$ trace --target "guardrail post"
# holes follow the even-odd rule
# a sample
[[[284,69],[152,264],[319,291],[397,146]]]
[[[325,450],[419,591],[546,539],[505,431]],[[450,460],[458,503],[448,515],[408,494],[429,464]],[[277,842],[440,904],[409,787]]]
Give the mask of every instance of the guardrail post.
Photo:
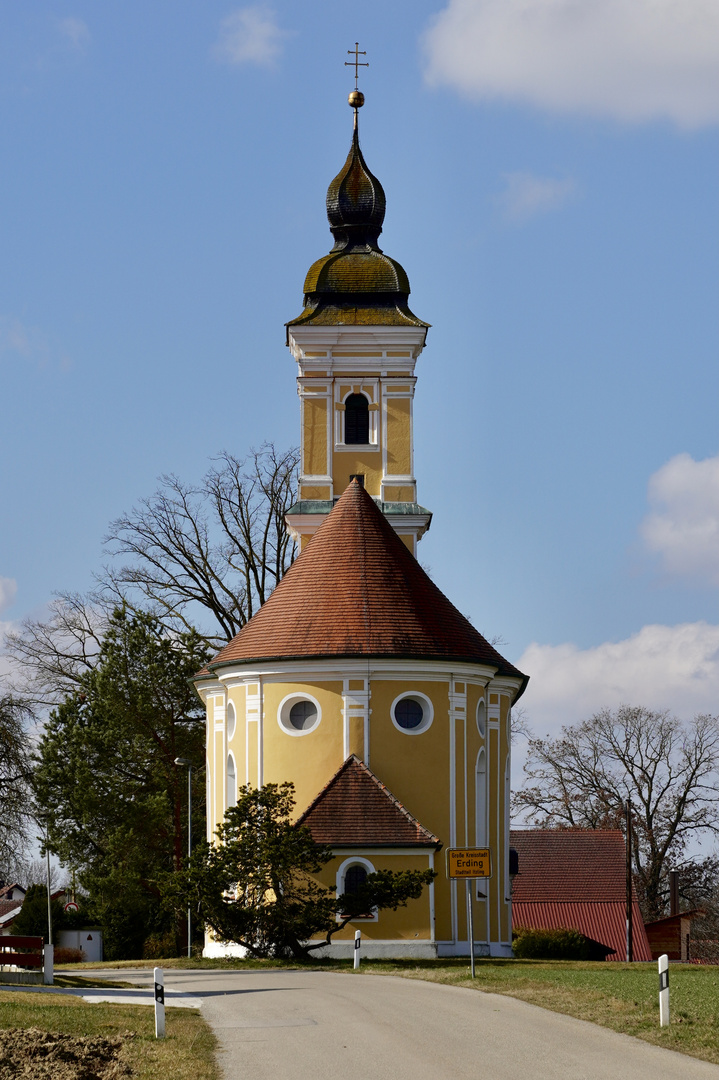
[[[660,1027],[668,1026],[670,1022],[669,999],[668,957],[665,953],[658,959],[659,990]]]
[[[164,991],[164,977],[162,968],[154,968],[155,1032],[156,1038],[165,1038],[165,1014]]]
[[[54,981],[54,948],[53,944],[43,945],[43,981],[44,985],[53,985]]]
[[[354,949],[354,962],[353,964],[354,970],[358,970],[360,967],[361,930],[355,930]]]

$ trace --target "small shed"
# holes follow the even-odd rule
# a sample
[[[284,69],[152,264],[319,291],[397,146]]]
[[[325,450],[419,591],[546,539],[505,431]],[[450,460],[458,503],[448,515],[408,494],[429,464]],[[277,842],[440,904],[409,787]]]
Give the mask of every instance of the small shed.
[[[512,888],[512,923],[515,930],[520,926],[536,929],[574,929],[606,948],[608,960],[624,960],[626,956],[626,847],[621,830],[557,829],[522,829],[510,831],[510,844],[518,852],[518,872]],[[637,898],[632,891],[633,960],[650,961],[652,956]]]
[[[689,946],[692,919],[701,914],[699,910],[695,909],[675,914],[644,924],[653,959],[658,959],[662,954],[666,954],[670,960],[683,961],[687,962],[691,959]]]

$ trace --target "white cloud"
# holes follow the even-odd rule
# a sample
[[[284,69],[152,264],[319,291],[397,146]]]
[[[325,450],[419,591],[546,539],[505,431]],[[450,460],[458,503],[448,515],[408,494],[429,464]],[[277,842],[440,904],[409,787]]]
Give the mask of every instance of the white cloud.
[[[562,725],[579,722],[604,707],[614,708],[620,704],[640,705],[659,710],[667,709],[685,719],[699,713],[716,713],[719,696],[719,626],[698,622],[674,626],[648,625],[623,642],[608,642],[583,650],[572,644],[550,645],[530,644],[518,662],[518,667],[530,676],[530,683],[521,703],[526,710],[530,725],[538,735],[557,735]]]
[[[666,118],[688,129],[719,121],[719,4],[714,0],[450,0],[425,33],[426,77],[431,85],[447,85],[474,99],[498,99],[529,104],[554,111],[601,115],[634,122]]]
[[[719,455],[697,462],[686,452],[674,457],[651,476],[648,487],[648,500],[652,509],[642,522],[640,530],[647,548],[660,556],[662,567],[666,574],[719,584]]]
[[[214,48],[214,54],[218,60],[235,65],[248,63],[271,68],[281,52],[283,39],[288,35],[278,25],[273,11],[262,5],[254,5],[239,9],[227,16],[220,24],[220,36]]]
[[[69,43],[73,48],[80,52],[84,52],[90,42],[91,35],[87,24],[81,19],[72,17],[69,17],[59,20],[59,29],[61,34]]]
[[[57,352],[51,345],[46,335],[39,327],[26,325],[13,316],[0,316],[0,360],[6,354],[24,359],[34,364],[41,369],[56,365],[64,372],[72,368],[72,362],[66,354]]]
[[[11,606],[15,599],[17,592],[17,583],[13,578],[0,577],[0,612]]]
[[[507,219],[516,223],[520,223],[534,216],[560,207],[575,192],[575,183],[571,178],[559,179],[538,176],[527,172],[512,172],[504,175],[505,189],[498,197],[497,201]]]

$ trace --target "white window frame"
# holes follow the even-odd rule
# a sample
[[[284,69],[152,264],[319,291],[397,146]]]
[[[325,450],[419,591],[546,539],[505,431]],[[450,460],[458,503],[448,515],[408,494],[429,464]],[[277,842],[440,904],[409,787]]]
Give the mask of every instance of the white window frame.
[[[478,702],[476,712],[476,722],[479,735],[483,740],[486,736],[487,716],[486,700],[483,695]]]
[[[418,691],[409,690],[402,693],[396,697],[392,703],[390,710],[390,716],[393,724],[398,731],[405,735],[414,736],[423,734],[431,727],[434,717],[434,711],[431,699],[425,694]],[[404,728],[397,721],[395,717],[395,707],[402,700],[408,698],[419,699],[423,707],[424,716],[421,725],[416,728]]]
[[[341,896],[344,892],[344,883],[346,872],[351,866],[360,865],[364,867],[368,874],[375,873],[376,869],[368,859],[357,855],[353,855],[345,859],[338,868],[336,876],[336,897]],[[374,908],[371,916],[363,917],[358,917],[351,920],[351,923],[358,922],[366,923],[378,921],[378,909]],[[342,921],[339,911],[336,916],[336,921]]]
[[[234,753],[229,750],[225,764],[226,776],[226,790],[227,808],[237,805],[238,790],[237,773],[237,765]],[[232,765],[234,781],[234,793],[230,789],[230,761]]]
[[[347,451],[378,450],[378,421],[379,411],[369,392],[364,386],[360,386],[358,390],[351,389],[341,400],[341,405],[345,406],[348,398],[356,392],[366,397],[368,401],[369,419],[369,442],[365,444],[348,444],[345,440],[345,407],[337,411],[338,421],[338,428],[335,449],[340,452]]]
[[[237,712],[234,703],[230,700],[228,700],[226,708],[226,729],[228,742],[234,737],[237,726]]]
[[[302,691],[286,695],[279,704],[277,711],[277,721],[279,726],[284,733],[292,737],[303,737],[316,730],[321,721],[322,713],[320,703],[314,696],[307,692]],[[312,727],[300,730],[293,728],[288,717],[292,706],[301,701],[310,701],[317,708],[317,718]]]

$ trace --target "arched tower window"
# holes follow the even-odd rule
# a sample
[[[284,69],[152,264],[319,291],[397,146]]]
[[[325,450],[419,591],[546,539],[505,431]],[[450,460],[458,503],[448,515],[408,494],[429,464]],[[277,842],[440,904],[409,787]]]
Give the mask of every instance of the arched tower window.
[[[345,422],[345,444],[360,444],[365,445],[369,443],[369,403],[366,395],[353,393],[349,395],[345,401],[345,410],[344,414]]]

